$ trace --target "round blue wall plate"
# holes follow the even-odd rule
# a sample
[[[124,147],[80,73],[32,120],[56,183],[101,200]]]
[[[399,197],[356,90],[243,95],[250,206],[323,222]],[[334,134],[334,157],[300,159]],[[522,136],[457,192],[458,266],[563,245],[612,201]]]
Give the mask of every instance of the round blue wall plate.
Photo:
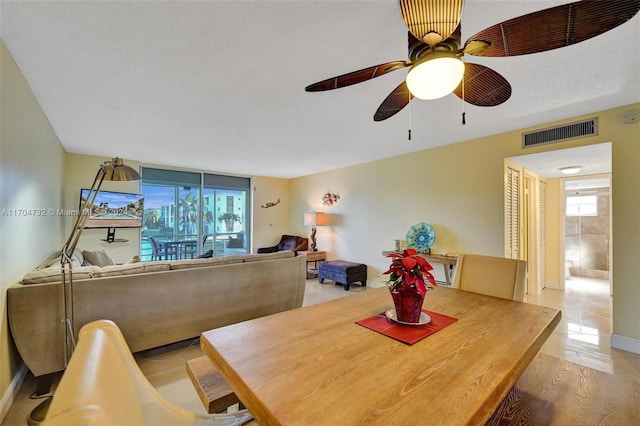
[[[422,222],[411,227],[406,236],[407,246],[415,249],[421,253],[425,253],[429,251],[435,241],[435,232],[432,226],[426,223]]]

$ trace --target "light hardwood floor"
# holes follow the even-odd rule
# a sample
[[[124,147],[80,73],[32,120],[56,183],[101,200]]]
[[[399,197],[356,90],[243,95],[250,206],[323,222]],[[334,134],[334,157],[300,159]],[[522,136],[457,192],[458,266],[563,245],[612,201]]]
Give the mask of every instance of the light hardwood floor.
[[[608,281],[584,279],[575,279],[567,282],[567,288],[565,292],[547,289],[538,297],[526,296],[526,302],[555,307],[562,310],[563,319],[540,352],[551,356],[631,379],[640,382],[640,355],[616,350],[610,348],[611,320],[611,299],[608,293]],[[204,414],[205,411],[187,375],[185,368],[186,361],[202,355],[197,338],[165,347],[137,353],[136,358],[143,372],[154,386],[169,400],[186,409]],[[26,425],[27,414],[41,401],[29,398],[35,387],[32,376],[28,375],[16,399],[2,422],[2,426],[19,426]],[[317,279],[308,279],[306,285],[304,304],[309,305],[336,298],[354,294],[367,290],[359,285],[352,285],[350,292],[345,292],[341,285],[334,285],[330,280],[320,285]]]

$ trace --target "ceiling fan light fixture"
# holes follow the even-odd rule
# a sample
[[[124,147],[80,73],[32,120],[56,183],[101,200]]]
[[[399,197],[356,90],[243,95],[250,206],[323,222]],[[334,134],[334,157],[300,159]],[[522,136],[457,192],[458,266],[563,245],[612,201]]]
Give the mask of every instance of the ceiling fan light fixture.
[[[429,54],[412,66],[407,75],[406,82],[408,88],[412,95],[419,99],[428,100],[438,99],[447,95],[455,90],[462,80],[464,73],[464,64],[460,58],[454,52],[445,52],[437,51]]]
[[[582,170],[582,166],[569,166],[565,167],[559,168],[559,170],[562,174],[569,175],[573,175],[578,173]]]

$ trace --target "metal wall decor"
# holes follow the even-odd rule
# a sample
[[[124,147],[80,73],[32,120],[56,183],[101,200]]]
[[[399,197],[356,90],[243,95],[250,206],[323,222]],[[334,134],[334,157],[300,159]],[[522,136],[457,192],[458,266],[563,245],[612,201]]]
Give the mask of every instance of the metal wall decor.
[[[327,192],[322,198],[323,204],[326,206],[332,206],[337,203],[340,199],[340,196],[336,194],[331,193]]]
[[[279,199],[275,202],[268,202],[265,204],[260,206],[263,208],[268,208],[273,207],[280,203],[282,201]]]

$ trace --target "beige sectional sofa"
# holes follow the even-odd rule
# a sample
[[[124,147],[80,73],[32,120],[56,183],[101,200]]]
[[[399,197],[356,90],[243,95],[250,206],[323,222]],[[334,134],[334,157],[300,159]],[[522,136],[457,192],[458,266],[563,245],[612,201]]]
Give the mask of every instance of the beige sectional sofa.
[[[199,336],[203,331],[299,307],[303,304],[306,275],[306,256],[288,252],[187,260],[144,262],[101,267],[87,266],[75,268],[73,278],[75,331],[93,320],[106,319],[113,320],[122,331],[131,350],[135,352]],[[62,286],[59,272],[38,271],[25,275],[22,282],[10,286],[7,293],[9,322],[15,344],[26,365],[36,377],[64,369],[62,317]]]

